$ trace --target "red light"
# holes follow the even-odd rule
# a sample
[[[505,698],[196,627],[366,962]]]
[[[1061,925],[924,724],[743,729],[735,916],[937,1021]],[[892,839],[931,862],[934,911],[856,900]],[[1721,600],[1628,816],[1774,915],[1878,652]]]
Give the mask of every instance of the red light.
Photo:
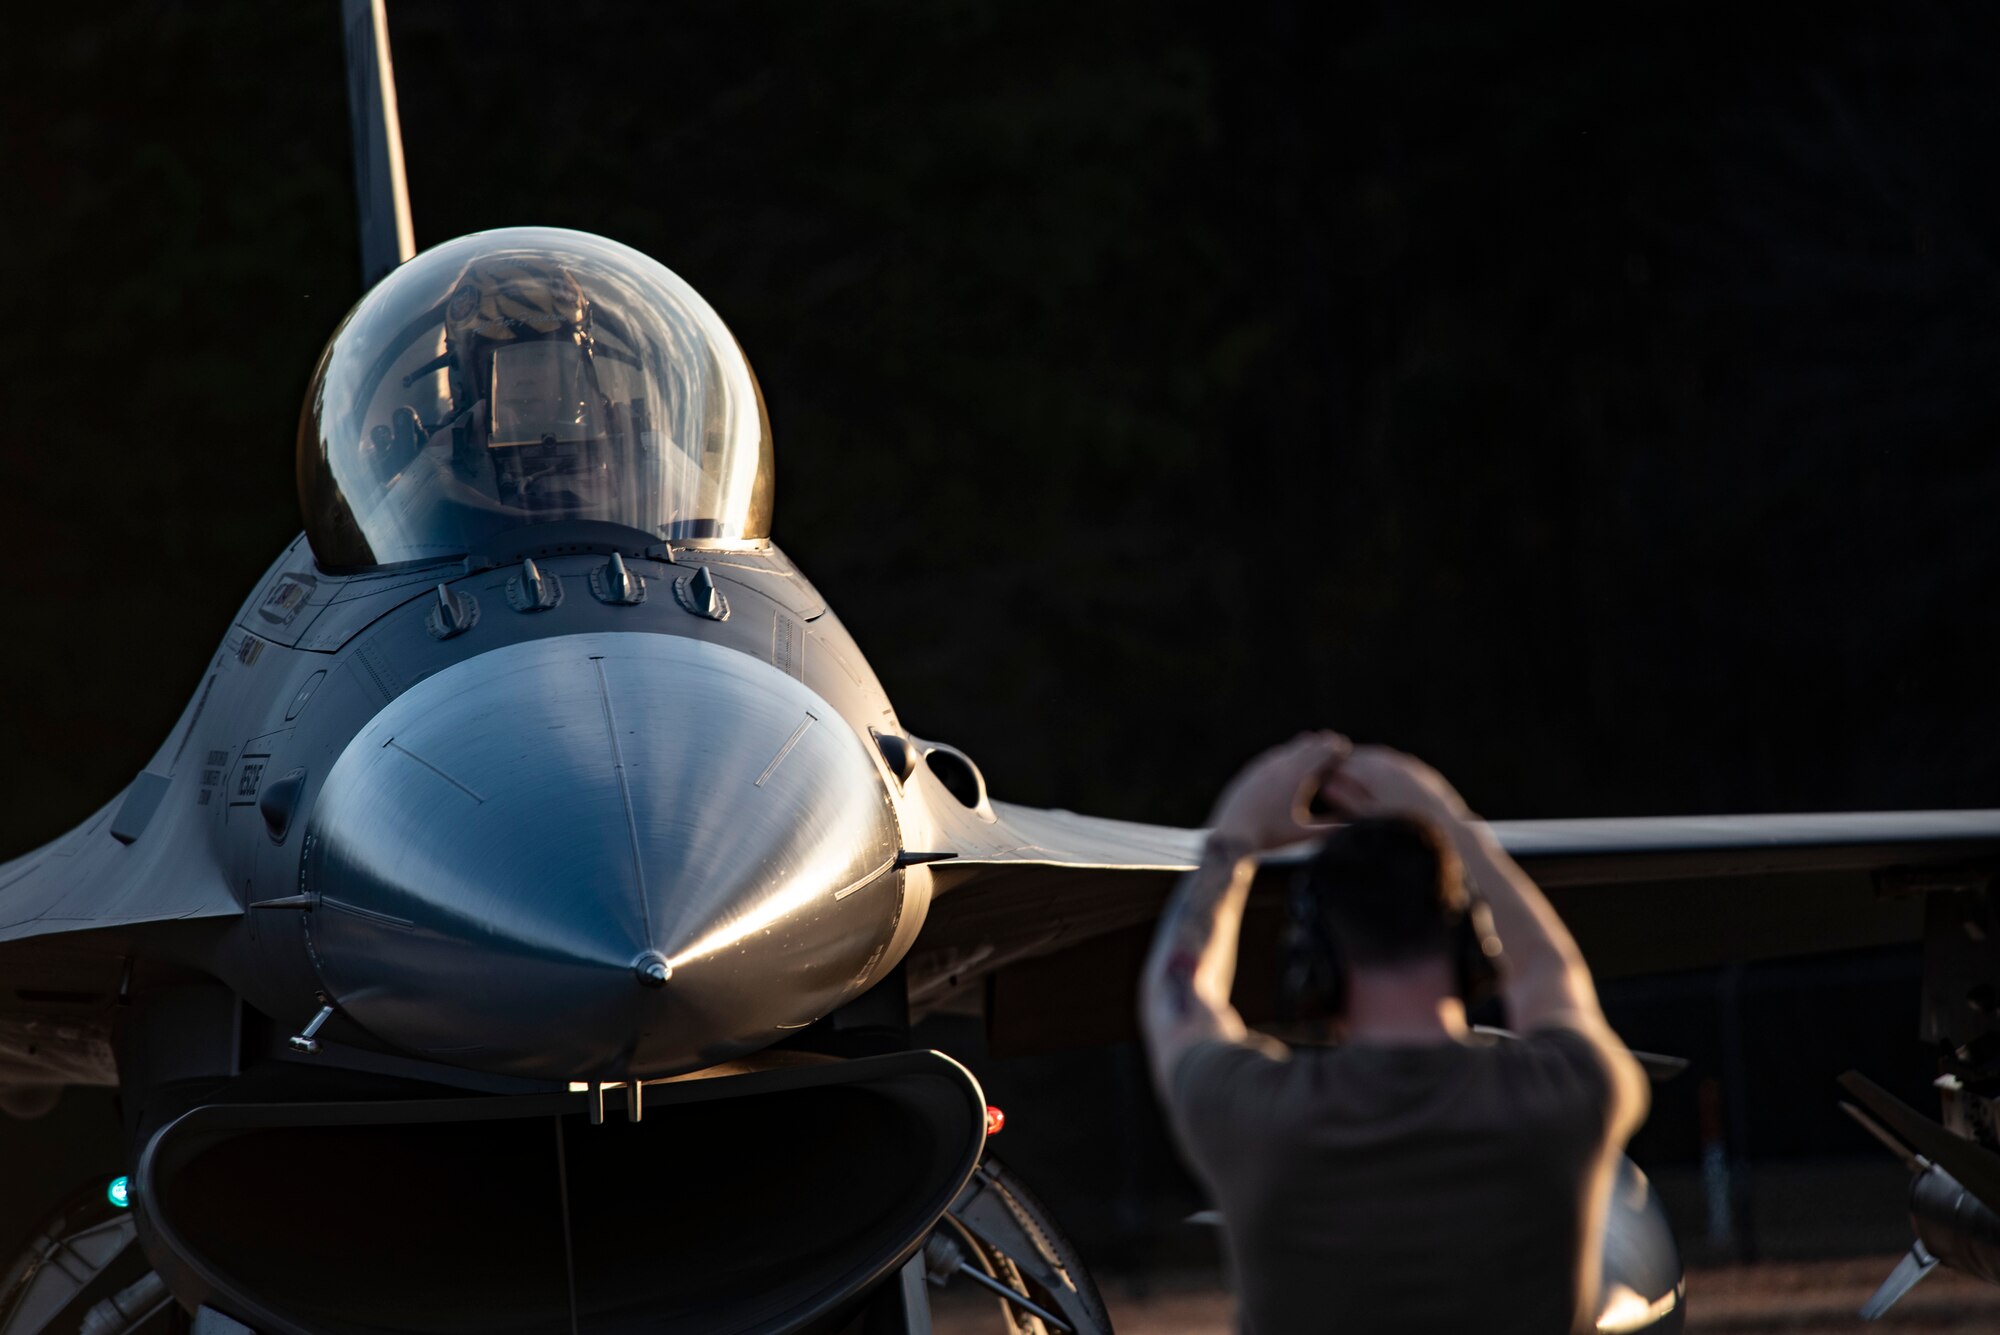
[[[986,1107],[985,1124],[985,1134],[989,1136],[996,1134],[1004,1128],[1006,1120],[1003,1110],[997,1106],[989,1105]]]

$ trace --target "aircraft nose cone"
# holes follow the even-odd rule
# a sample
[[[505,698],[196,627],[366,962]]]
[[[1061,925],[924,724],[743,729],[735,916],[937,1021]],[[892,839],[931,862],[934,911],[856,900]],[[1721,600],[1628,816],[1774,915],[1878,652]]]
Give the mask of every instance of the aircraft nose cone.
[[[452,665],[401,694],[350,742],[329,774],[308,824],[304,863],[309,947],[329,996],[347,1017],[383,1041],[422,1057],[485,1070],[558,1079],[619,1078],[689,1069],[766,1045],[872,984],[895,961],[884,958],[903,908],[897,829],[886,787],[867,745],[822,698],[788,675],[734,650],[663,634],[573,635],[504,647]]]

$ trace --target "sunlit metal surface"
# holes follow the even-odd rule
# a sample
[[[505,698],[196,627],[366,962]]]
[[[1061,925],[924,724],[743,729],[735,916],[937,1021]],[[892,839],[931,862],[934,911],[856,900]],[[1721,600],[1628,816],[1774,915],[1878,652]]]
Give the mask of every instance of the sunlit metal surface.
[[[1621,1157],[1612,1180],[1604,1230],[1599,1306],[1594,1328],[1603,1335],[1643,1331],[1664,1335],[1680,1330],[1684,1319],[1682,1265],[1665,1211],[1644,1173],[1628,1159]]]
[[[357,735],[333,768],[308,826],[309,943],[330,999],[348,1019],[403,1050],[458,1065],[559,1079],[665,1074],[751,1050],[824,1013],[880,976],[903,902],[896,824],[880,770],[862,739],[816,694],[788,675],[706,643],[654,634],[588,634],[517,644],[458,663],[401,695]]]

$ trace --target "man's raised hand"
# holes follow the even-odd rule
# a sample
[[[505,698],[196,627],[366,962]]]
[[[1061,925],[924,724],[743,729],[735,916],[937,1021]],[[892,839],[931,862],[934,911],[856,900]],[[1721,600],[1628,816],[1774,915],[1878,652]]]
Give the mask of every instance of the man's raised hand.
[[[1471,819],[1470,813],[1457,791],[1432,767],[1405,753],[1381,746],[1355,746],[1350,754],[1327,778],[1321,790],[1326,801],[1341,816],[1358,819],[1401,815],[1414,816],[1448,824]]]
[[[1214,837],[1252,853],[1291,844],[1323,833],[1324,827],[1310,819],[1307,806],[1313,794],[1346,759],[1352,747],[1344,736],[1328,731],[1305,733],[1256,757],[1224,788],[1209,818]]]

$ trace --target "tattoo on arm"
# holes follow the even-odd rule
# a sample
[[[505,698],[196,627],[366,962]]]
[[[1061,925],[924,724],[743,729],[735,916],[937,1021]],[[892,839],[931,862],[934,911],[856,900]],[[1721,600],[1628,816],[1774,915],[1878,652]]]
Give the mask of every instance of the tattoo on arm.
[[[1191,1018],[1200,1001],[1196,982],[1205,966],[1221,973],[1224,980],[1232,972],[1236,933],[1253,866],[1241,850],[1225,847],[1206,853],[1201,864],[1182,878],[1158,929],[1147,972],[1159,981],[1165,1002],[1177,1024]],[[1225,961],[1219,958],[1224,951],[1231,957]]]

